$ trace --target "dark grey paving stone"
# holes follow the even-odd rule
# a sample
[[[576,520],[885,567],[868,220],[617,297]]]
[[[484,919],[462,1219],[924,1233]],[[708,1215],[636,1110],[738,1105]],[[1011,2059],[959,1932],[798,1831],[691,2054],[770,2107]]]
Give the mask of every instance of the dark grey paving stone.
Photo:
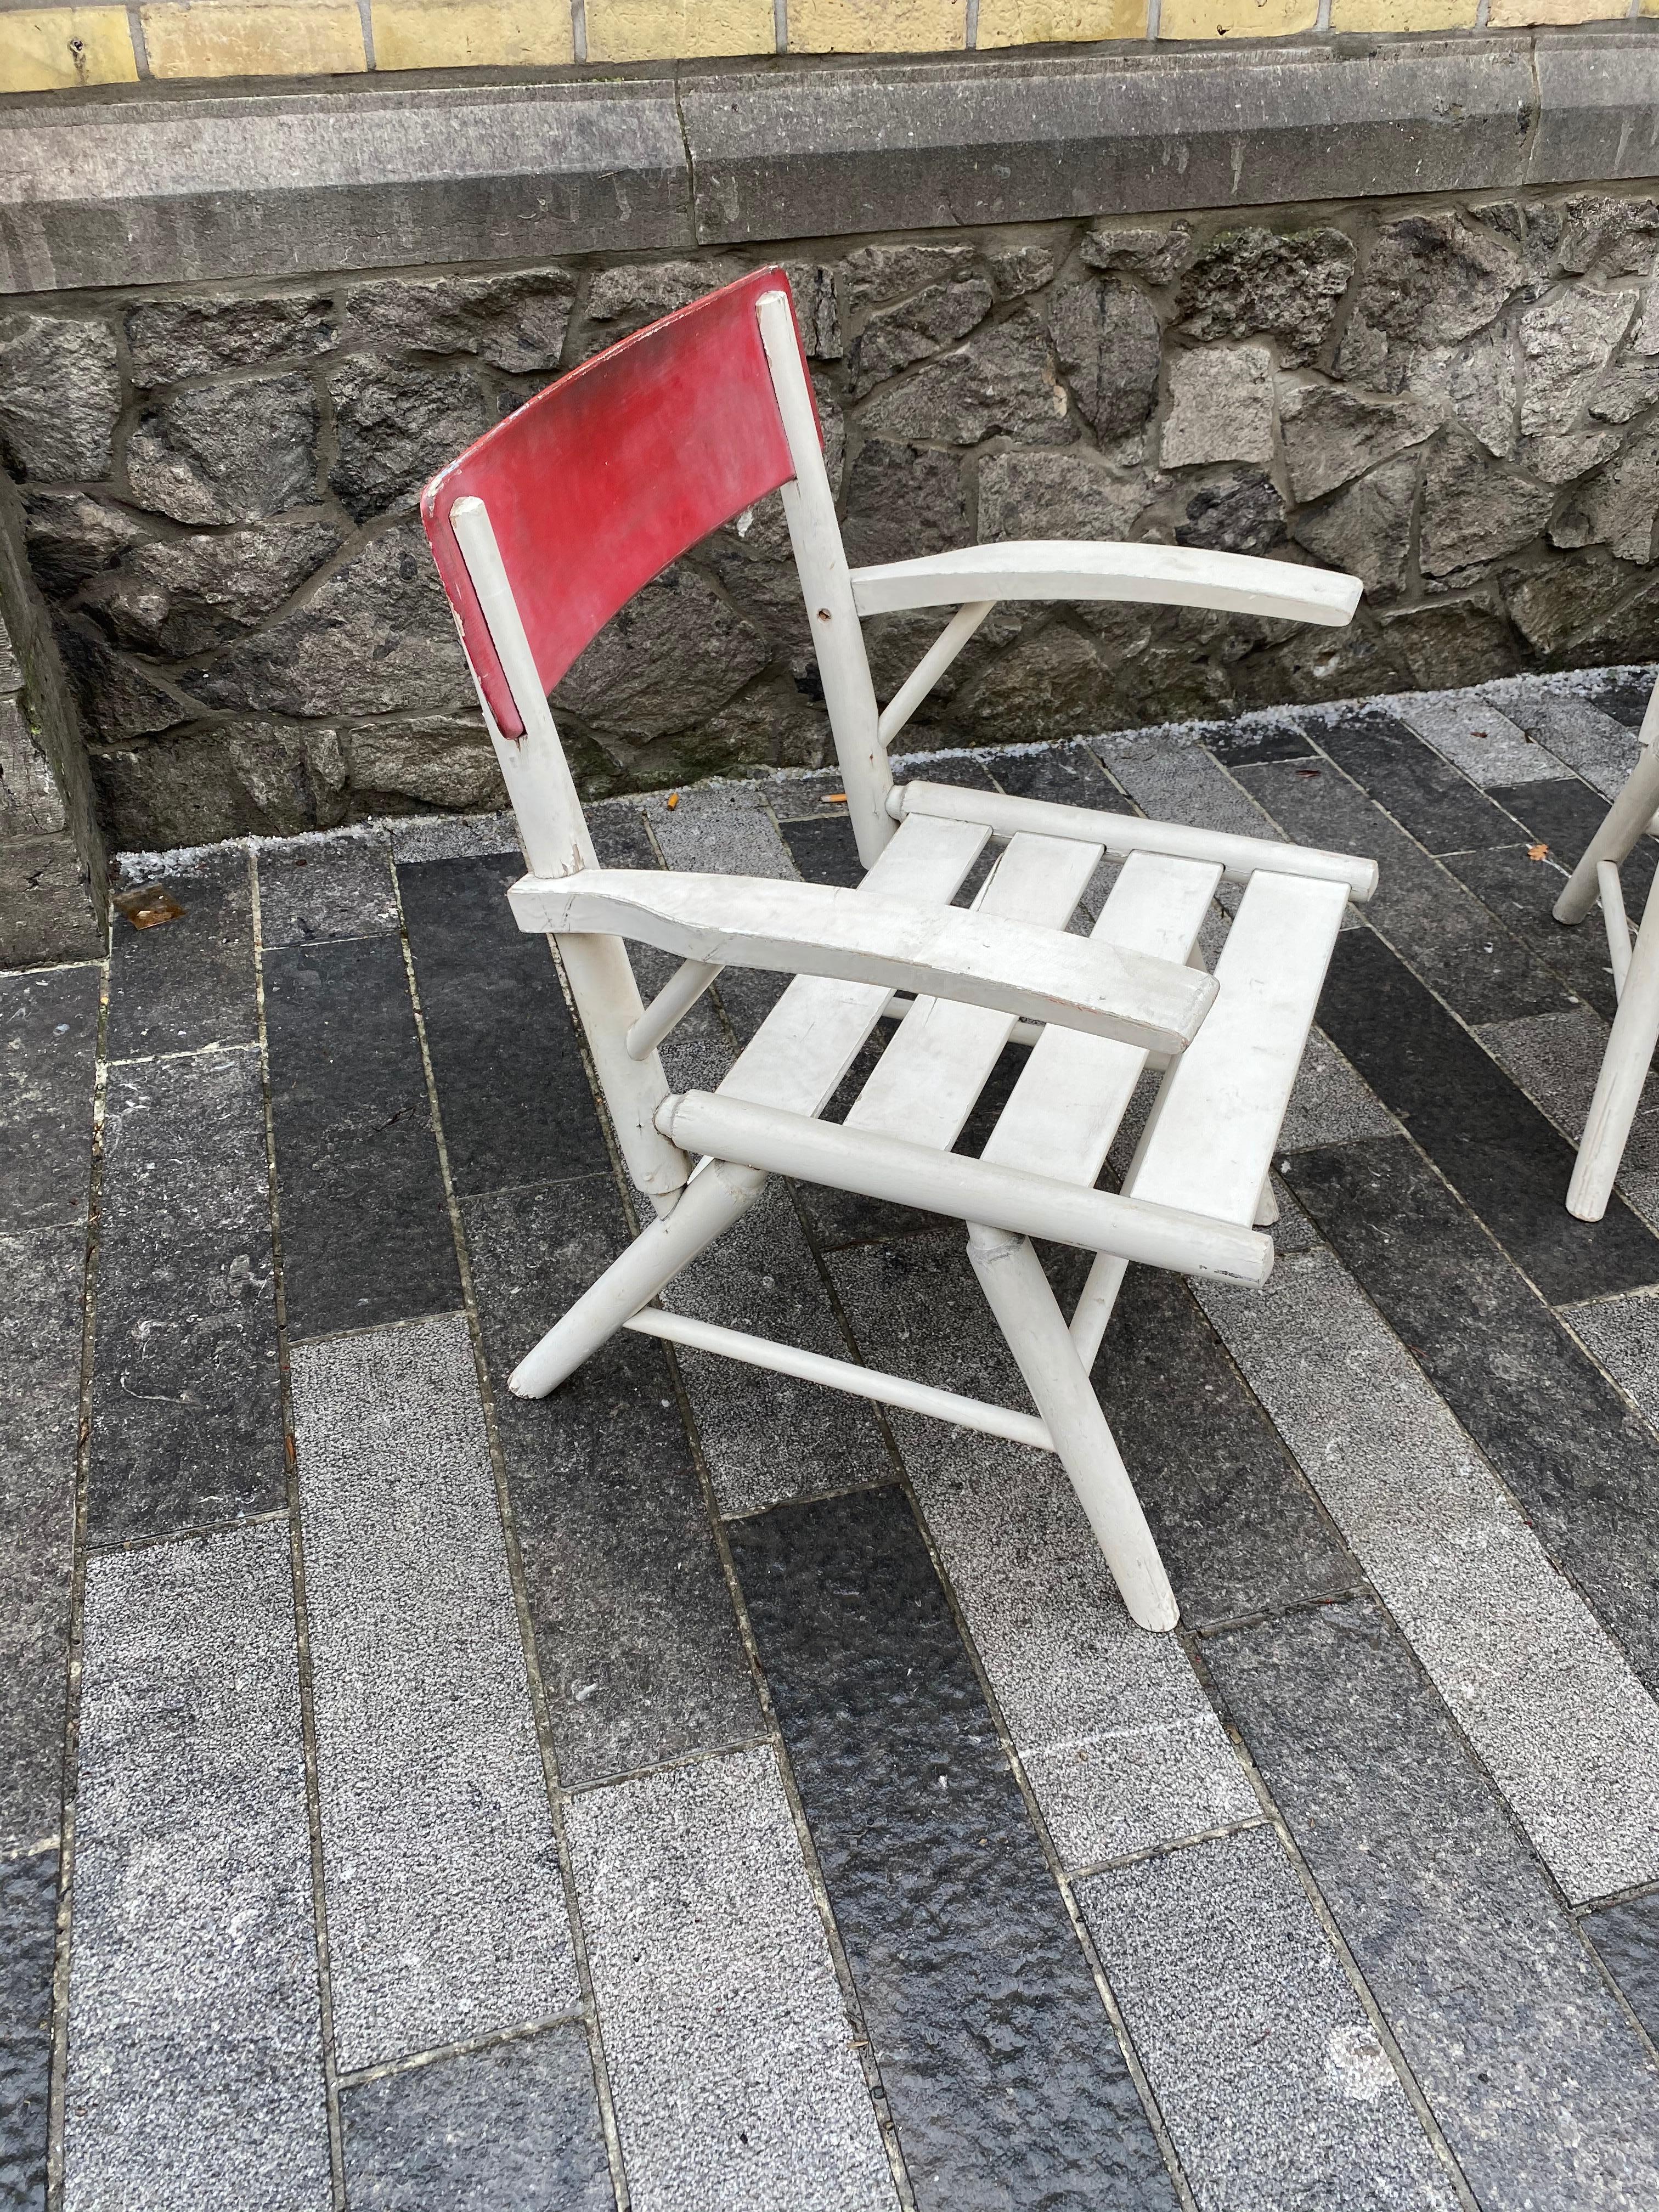
[[[999,1744],[975,1675],[904,1497],[891,1489],[779,1509],[732,1526],[732,1543],[781,1723],[921,2212],[1034,2204],[1170,2205],[1172,2186]]]
[[[1566,1213],[1565,1200],[1575,1156],[1571,1146],[1496,1062],[1373,933],[1358,930],[1339,939],[1320,1005],[1321,1025],[1516,1261],[1553,1304],[1625,1291],[1659,1280],[1659,1238],[1615,1195],[1601,1223],[1583,1223]]]
[[[341,2102],[344,2173],[349,2212],[599,2212],[615,2203],[586,2041],[581,2028],[570,2026],[432,2063],[342,2089]]]
[[[997,757],[992,765],[995,782],[1011,795],[1049,803],[1075,805],[1121,813],[1131,812],[1130,805],[1121,788],[1104,772],[1096,754],[1079,740],[1045,748],[1012,750]]]
[[[1184,1284],[1163,1272],[1137,1267],[1127,1279],[1094,1373],[1097,1389],[1133,1479],[1189,1627],[1329,1596],[1355,1588],[1361,1574],[1333,1523],[1295,1466]]]
[[[0,1863],[0,2204],[9,2212],[34,2212],[46,2203],[52,2001],[59,1862],[55,1848]]]
[[[1492,795],[1524,825],[1534,841],[1547,844],[1552,860],[1570,873],[1607,813],[1608,802],[1575,775],[1545,782],[1497,788]],[[1659,858],[1659,842],[1644,836],[1621,866],[1621,880],[1627,912],[1635,917],[1643,913]],[[1598,912],[1594,908],[1584,922],[1570,927],[1552,924],[1562,939],[1590,935],[1605,958],[1605,938]]]
[[[523,871],[509,858],[475,858],[433,861],[399,869],[399,881],[453,1188],[459,1195],[589,1174],[608,1167],[609,1158],[576,1036],[546,939],[519,931],[505,897],[507,887]]]
[[[1274,717],[1249,715],[1234,723],[1207,723],[1198,726],[1198,737],[1205,750],[1224,766],[1234,767],[1274,760],[1308,757],[1315,750],[1308,729],[1290,716]]]
[[[1567,988],[1610,1018],[1617,1005],[1600,910],[1594,908],[1583,924],[1567,928],[1553,921],[1551,909],[1565,884],[1567,871],[1549,856],[1532,857],[1536,847],[1521,843],[1445,855],[1444,864]],[[1533,787],[1553,792],[1562,786],[1553,783]]]
[[[844,815],[846,808],[846,781],[837,764],[805,773],[786,771],[769,778],[764,787],[766,802],[780,826],[789,821],[816,819]]]
[[[562,1780],[572,1787],[757,1734],[762,1719],[662,1346],[631,1332],[620,1332],[547,1400],[515,1400],[504,1388],[509,1369],[616,1255],[625,1237],[620,1206],[609,1176],[467,1201],[463,1212],[535,1638]]]
[[[88,1510],[88,1534],[94,1543],[161,1534],[280,1506],[285,1495],[286,1459],[280,1401],[264,1103],[256,1053],[201,1054],[111,1068],[106,1097]]]
[[[117,912],[112,927],[106,1050],[111,1060],[256,1042],[258,1025],[248,849],[240,845],[204,852],[169,866],[163,855],[122,875],[122,889],[134,883],[164,884],[185,912],[169,922],[140,931]]]
[[[0,975],[0,1235],[85,1218],[91,1164],[92,1109],[101,984],[98,968],[91,965]]]
[[[396,934],[400,926],[391,866],[391,840],[384,831],[373,831],[327,839],[295,839],[281,843],[262,842],[255,849],[261,917],[261,944],[266,951],[283,945],[359,936]]]
[[[1605,1965],[1650,2037],[1659,2042],[1659,1898],[1650,1894],[1587,1913],[1582,1923]]]
[[[805,820],[791,820],[780,823],[781,831],[799,877],[809,882],[854,888],[861,882],[865,872],[858,853],[853,824],[843,811],[836,816]]]
[[[84,1232],[72,1224],[9,1238],[0,1247],[7,1281],[0,1305],[0,1395],[9,1437],[0,1459],[0,1854],[18,1850],[54,1837],[60,1829],[70,1577],[72,1569],[85,1254]]]
[[[1260,1827],[1139,1862],[1079,1884],[1078,1894],[1107,1973],[1200,2203],[1237,2212],[1284,2212],[1286,2207],[1432,2208],[1449,2212],[1456,2202],[1447,2177],[1275,1832]]]
[[[1576,672],[1571,679],[1571,690],[1634,732],[1639,728],[1659,668],[1647,665]]]
[[[1650,1690],[1659,1692],[1659,1443],[1496,1245],[1407,1144],[1381,1142],[1295,1158],[1286,1175],[1295,1194],[1493,1466],[1559,1566],[1573,1577]]]
[[[1634,2212],[1659,2194],[1659,2077],[1565,1912],[1396,1632],[1372,1604],[1351,1601],[1218,1635],[1205,1645],[1212,1674],[1480,2203],[1492,2212],[1533,2212],[1543,2205]]]
[[[1440,854],[1514,842],[1515,823],[1444,758],[1394,716],[1376,708],[1361,708],[1320,720],[1316,738],[1324,752],[1431,853]]]
[[[1555,1009],[1569,1002],[1566,991],[1485,908],[1338,769],[1290,762],[1239,769],[1237,777],[1290,837],[1297,842],[1376,858],[1381,871],[1380,888],[1363,911],[1365,918],[1465,1020],[1474,1023]]]
[[[328,2136],[289,1528],[284,1520],[94,1557],[87,1571],[69,2008],[64,2201],[70,2206],[152,2205],[181,2212],[258,2205],[276,2212],[324,2212],[330,2201]]]
[[[295,1340],[455,1309],[461,1304],[459,1280],[400,942],[387,938],[280,949],[265,962],[266,1009],[289,1331]]]

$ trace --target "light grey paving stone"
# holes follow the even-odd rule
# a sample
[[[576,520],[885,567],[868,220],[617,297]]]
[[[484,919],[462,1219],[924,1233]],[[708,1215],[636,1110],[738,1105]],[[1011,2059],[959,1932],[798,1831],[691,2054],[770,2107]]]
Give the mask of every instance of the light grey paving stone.
[[[814,1383],[760,1370],[710,1353],[683,1349],[678,1357],[709,1473],[723,1512],[741,1514],[788,1498],[809,1496],[892,1479],[892,1466],[869,1403]],[[830,1297],[799,1224],[786,1183],[775,1178],[749,1214],[670,1285],[662,1301],[674,1311],[840,1358],[849,1356]]]
[[[1630,1395],[1650,1422],[1659,1425],[1659,1296],[1636,1294],[1560,1309],[1560,1315],[1620,1386]]]
[[[327,2212],[331,2188],[289,1540],[284,1521],[93,1558],[87,1576],[73,1911],[64,2199],[65,2212]]]
[[[650,824],[670,869],[787,878],[796,873],[766,799],[763,784],[711,782],[682,787],[672,809],[666,794],[653,794],[639,803]]]
[[[1279,1218],[1271,1229],[1276,1252],[1280,1254],[1311,1249],[1321,1242],[1316,1228],[1276,1171],[1271,1176],[1273,1190],[1279,1206]]]
[[[255,840],[254,849],[259,894],[261,942],[267,948],[324,939],[398,933],[400,924],[391,867],[391,840],[386,831],[373,829],[276,841]]]
[[[987,1672],[1062,1859],[1072,1867],[1097,1863],[1256,1817],[1259,1804],[1177,1640],[1140,1632],[1129,1621],[1086,1519],[1057,1457],[921,1417],[890,1411],[889,1419]],[[959,1249],[912,1241],[839,1253],[830,1262],[858,1338],[873,1365],[1026,1410],[1030,1407],[1016,1370]]]
[[[1077,1893],[1107,1973],[1202,2212],[1287,2212],[1287,2207],[1450,2210],[1457,2200],[1376,2031],[1347,1978],[1275,1833],[1261,1827],[1186,1848],[1087,1880]]]
[[[1542,744],[1610,801],[1622,788],[1643,750],[1633,732],[1585,700],[1541,690],[1513,708],[1516,720],[1534,741]]]
[[[498,811],[470,816],[434,816],[396,820],[385,824],[391,833],[394,859],[399,863],[517,853],[520,848],[512,811],[505,808]]]
[[[1582,1002],[1570,1009],[1480,1026],[1476,1033],[1489,1052],[1575,1145],[1585,1126],[1609,1031],[1608,1025],[1592,1007]],[[1659,1075],[1650,1074],[1627,1140],[1616,1182],[1617,1190],[1644,1217],[1659,1226]]]
[[[1279,1151],[1291,1152],[1395,1134],[1396,1125],[1385,1107],[1338,1048],[1316,1028],[1310,1031],[1279,1139]]]
[[[1518,1510],[1409,1355],[1333,1254],[1321,1250],[1286,1258],[1259,1295],[1197,1285],[1203,1304],[1449,1706],[1455,1712],[1536,1848],[1570,1898],[1581,1901],[1659,1878],[1659,1709],[1584,1602],[1555,1568]]]
[[[1395,715],[1482,788],[1557,779],[1570,772],[1547,748],[1532,741],[1489,697],[1472,691],[1407,694],[1380,698],[1371,703]]]
[[[625,2168],[637,2212],[886,2212],[896,2203],[892,2179],[772,1750],[762,1746],[587,1791],[569,1802],[568,1827]]]
[[[1090,743],[1109,772],[1149,817],[1283,842],[1279,829],[1182,725],[1166,728],[1092,738]]]
[[[347,2071],[568,2011],[579,1997],[573,1951],[466,1322],[445,1316],[296,1348],[293,1380],[338,2060]]]
[[[82,1227],[71,1224],[0,1239],[5,1286],[0,1297],[0,1856],[43,1843],[59,1832],[74,1523],[86,1240]]]

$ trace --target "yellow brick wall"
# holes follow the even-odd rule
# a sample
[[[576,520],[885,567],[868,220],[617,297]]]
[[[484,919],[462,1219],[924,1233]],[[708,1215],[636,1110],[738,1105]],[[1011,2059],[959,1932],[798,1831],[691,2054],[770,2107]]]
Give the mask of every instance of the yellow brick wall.
[[[772,53],[782,32],[788,51],[805,54],[953,52],[1148,39],[1151,0],[139,0],[137,42],[126,7],[67,0],[0,1],[0,93],[45,92],[138,80],[330,74],[477,67],[546,68],[578,61],[621,64]],[[1318,0],[1158,0],[1157,37],[1166,41],[1287,37],[1319,27]],[[1333,33],[1437,33],[1474,27],[1479,0],[1331,0],[1328,25]],[[1627,0],[1488,0],[1487,21],[1495,28],[1620,19],[1629,12]],[[1638,0],[1642,15],[1659,15],[1659,0]]]

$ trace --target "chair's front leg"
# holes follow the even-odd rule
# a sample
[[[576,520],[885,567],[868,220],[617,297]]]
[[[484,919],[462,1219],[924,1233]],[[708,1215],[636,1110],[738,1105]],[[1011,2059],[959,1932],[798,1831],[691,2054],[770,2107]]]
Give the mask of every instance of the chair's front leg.
[[[1087,1516],[1132,1619],[1147,1630],[1169,1631],[1179,1621],[1177,1605],[1138,1498],[1035,1250],[1028,1239],[970,1224],[968,1249],[975,1272]]]
[[[686,1183],[672,1213],[650,1224],[514,1368],[508,1378],[509,1391],[521,1398],[539,1398],[552,1391],[753,1205],[768,1180],[763,1170],[712,1161]]]
[[[1650,890],[1643,921],[1633,948],[1569,1188],[1567,1207],[1571,1215],[1588,1221],[1600,1220],[1605,1213],[1659,1036],[1659,890]]]

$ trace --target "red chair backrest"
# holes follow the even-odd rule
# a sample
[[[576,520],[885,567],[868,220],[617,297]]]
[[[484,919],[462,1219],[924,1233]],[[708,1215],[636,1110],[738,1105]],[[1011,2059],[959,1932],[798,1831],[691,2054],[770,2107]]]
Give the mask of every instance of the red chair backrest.
[[[523,729],[448,519],[453,501],[469,494],[484,501],[544,690],[550,691],[598,631],[640,589],[694,544],[795,475],[757,324],[757,302],[765,291],[790,291],[782,269],[757,271],[621,341],[526,404],[429,482],[422,495],[422,519],[470,657],[498,727],[515,738]]]

